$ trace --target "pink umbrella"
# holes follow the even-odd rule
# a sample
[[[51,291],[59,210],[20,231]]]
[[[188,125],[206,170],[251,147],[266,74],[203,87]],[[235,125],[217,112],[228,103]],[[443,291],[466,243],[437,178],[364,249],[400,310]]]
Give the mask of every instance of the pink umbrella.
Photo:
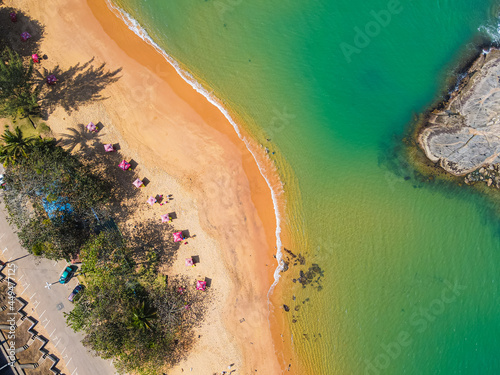
[[[91,122],[85,127],[89,130],[87,131],[94,132],[98,129],[97,128],[96,125],[92,122]]]
[[[122,160],[122,161],[119,165],[120,168],[125,171],[126,170],[131,167],[130,166],[130,165],[126,160]]]
[[[199,290],[204,291],[206,288],[206,282],[204,281],[198,280],[196,286],[196,290]]]
[[[17,22],[17,14],[15,12],[11,12],[9,15],[10,18],[12,22]]]
[[[31,35],[27,32],[22,32],[20,38],[21,36],[21,39],[23,42],[29,40],[27,39],[31,38]]]
[[[153,204],[156,203],[156,199],[152,196],[150,196],[147,201],[147,204],[148,202],[151,206],[155,205]]]
[[[192,258],[186,258],[185,261],[185,265],[189,267],[192,266],[194,266],[194,262],[193,262]]]
[[[47,77],[47,83],[50,85],[54,85],[57,81],[57,80],[56,76],[52,74]]]
[[[32,54],[32,59],[34,63],[39,63],[39,58],[37,54]]]
[[[106,152],[111,152],[115,151],[115,150],[112,144],[106,144],[105,143],[104,148]]]
[[[170,218],[168,214],[163,214],[165,215],[161,215],[161,218],[163,223],[168,222],[170,222]]]
[[[174,242],[179,242],[183,241],[183,237],[182,232],[175,232],[174,234],[173,232]]]
[[[134,186],[138,188],[140,188],[143,184],[143,183],[140,179],[136,179],[133,183]]]

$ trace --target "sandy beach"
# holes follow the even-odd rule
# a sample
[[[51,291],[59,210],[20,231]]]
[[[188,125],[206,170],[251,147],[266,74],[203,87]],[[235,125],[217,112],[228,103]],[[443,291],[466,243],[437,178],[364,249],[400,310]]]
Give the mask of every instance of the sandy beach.
[[[174,226],[180,230],[189,230],[192,237],[186,245],[182,245],[171,269],[166,271],[171,274],[182,273],[194,278],[207,277],[211,279],[212,303],[192,353],[168,374],[179,374],[190,370],[198,374],[211,374],[226,371],[231,363],[238,373],[281,374],[288,364],[279,353],[283,352],[279,327],[270,328],[267,295],[277,263],[273,256],[276,251],[276,221],[270,189],[262,176],[254,159],[229,122],[219,110],[181,78],[170,64],[154,49],[133,33],[107,6],[104,0],[77,1],[49,0],[43,3],[33,0],[7,1],[5,5],[18,8],[46,26],[40,49],[47,56],[41,66],[49,71],[57,67],[64,72],[88,62],[97,69],[103,64],[103,71],[117,71],[118,80],[103,87],[100,100],[76,102],[69,108],[55,107],[46,121],[56,137],[79,124],[101,123],[101,141],[119,144],[122,153],[137,163],[136,171],[151,182],[144,190],[144,196],[158,194],[172,194],[174,198],[169,204],[168,210],[177,214]],[[184,258],[198,254],[201,262],[195,268],[185,269]],[[144,200],[144,215],[161,215],[161,207],[149,208]],[[280,184],[276,177],[272,184]]]

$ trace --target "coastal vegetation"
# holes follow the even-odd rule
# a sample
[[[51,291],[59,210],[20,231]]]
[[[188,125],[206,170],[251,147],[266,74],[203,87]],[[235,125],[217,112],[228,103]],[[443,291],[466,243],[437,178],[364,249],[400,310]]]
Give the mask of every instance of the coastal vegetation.
[[[193,293],[194,288],[188,288],[188,280],[180,278],[172,278],[168,280],[158,272],[159,263],[154,252],[148,254],[150,261],[145,264],[138,265],[133,255],[134,250],[128,247],[126,241],[116,232],[105,231],[91,238],[80,253],[83,262],[82,269],[87,281],[87,290],[76,303],[74,309],[66,316],[69,326],[84,333],[84,344],[104,358],[114,358],[117,370],[127,373],[155,374],[184,357],[191,345],[192,330],[201,319],[205,305],[203,301],[206,295]]]
[[[0,140],[0,161],[4,167],[2,196],[12,224],[16,226],[18,238],[27,251],[35,256],[56,260],[80,259],[82,263],[79,273],[86,288],[75,298],[73,310],[66,315],[68,326],[84,335],[83,344],[102,358],[113,359],[118,372],[149,375],[160,374],[185,356],[194,343],[194,330],[202,320],[210,293],[195,293],[195,281],[178,276],[167,277],[163,268],[172,263],[179,245],[172,241],[173,228],[167,223],[134,221],[133,209],[123,206],[123,200],[141,197],[128,179],[137,179],[135,172],[124,172],[116,166],[123,156],[120,152],[104,153],[98,134],[89,132],[79,123],[60,139],[55,138],[41,121],[59,106],[69,113],[88,103],[102,99],[99,93],[109,84],[116,81],[118,70],[107,72],[102,64],[95,69],[90,61],[63,71],[57,67],[50,72],[33,64],[32,54],[38,46],[34,42],[32,51],[5,33],[3,24],[0,28],[0,116],[6,125]],[[48,86],[46,80],[47,74],[56,72],[60,82],[55,89]],[[35,39],[40,41],[43,28],[35,21],[25,17],[40,34]],[[29,134],[23,126],[23,118],[31,124]],[[0,8],[0,14],[5,15],[5,8]]]
[[[38,102],[40,89],[34,78],[34,69],[32,59],[27,63],[15,52],[7,48],[3,52],[0,61],[0,116],[5,117],[12,117],[16,118],[17,116],[26,117],[37,113],[39,106]]]
[[[103,178],[92,172],[90,166],[82,163],[77,156],[71,154],[57,145],[55,141],[29,138],[23,139],[20,128],[15,128],[14,134],[7,128],[1,138],[5,143],[0,149],[0,160],[4,160],[5,171],[4,180],[6,187],[4,194],[4,201],[11,216],[11,220],[19,229],[18,236],[23,246],[35,255],[53,259],[70,259],[86,241],[99,224],[99,217],[94,213],[99,212],[101,218],[108,216],[105,205],[111,197],[111,187]]]

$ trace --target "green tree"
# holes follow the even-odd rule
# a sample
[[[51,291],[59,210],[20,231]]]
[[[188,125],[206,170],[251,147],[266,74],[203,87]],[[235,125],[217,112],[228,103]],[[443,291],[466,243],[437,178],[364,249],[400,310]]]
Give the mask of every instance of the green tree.
[[[4,54],[7,58],[0,58],[0,116],[5,117],[16,117],[19,115],[26,117],[37,112],[38,108],[38,98],[40,91],[33,77],[34,70],[32,60],[29,64],[25,64],[20,56],[9,49]]]
[[[153,330],[153,321],[158,319],[157,312],[155,308],[146,303],[146,301],[141,301],[143,302],[137,304],[132,310],[132,314],[131,323],[132,327],[138,328],[144,330]]]
[[[112,186],[106,181],[93,173],[90,167],[81,163],[78,157],[67,152],[53,142],[40,140],[32,143],[27,152],[27,157],[17,158],[15,164],[7,164],[4,178],[7,188],[3,195],[12,222],[18,226],[18,236],[23,246],[31,252],[52,259],[70,258],[72,254],[77,253],[94,231],[98,230],[100,223],[94,213],[99,213],[100,219],[105,220],[107,216],[107,204],[112,195]],[[46,208],[55,207],[49,215]]]
[[[158,274],[156,280],[152,281],[149,275],[145,277],[131,261],[133,249],[127,247],[124,239],[112,231],[104,231],[92,237],[82,249],[80,256],[82,260],[82,270],[85,270],[87,287],[81,297],[75,302],[74,309],[66,315],[67,323],[71,328],[84,334],[83,344],[100,356],[107,359],[113,358],[118,373],[132,373],[146,375],[159,375],[166,372],[167,368],[185,356],[194,341],[193,326],[201,320],[205,305],[202,301],[204,294],[190,292],[186,289],[182,294],[178,291],[180,286],[186,286],[187,279],[171,278],[167,286],[164,277]]]
[[[22,131],[19,127],[16,127],[13,133],[6,125],[4,132],[4,134],[0,136],[0,140],[3,141],[3,145],[0,146],[0,160],[5,166],[10,163],[13,164],[22,157],[27,158],[30,150],[37,138],[31,137],[24,137]]]

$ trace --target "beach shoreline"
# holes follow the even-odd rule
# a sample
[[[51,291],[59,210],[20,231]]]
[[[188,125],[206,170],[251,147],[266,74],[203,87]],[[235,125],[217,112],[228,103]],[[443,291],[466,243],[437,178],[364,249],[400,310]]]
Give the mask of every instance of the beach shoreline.
[[[229,122],[219,110],[178,75],[175,70],[154,47],[146,43],[109,9],[105,0],[90,0],[86,2],[51,0],[43,6],[32,0],[9,4],[26,11],[47,26],[41,49],[50,57],[44,64],[50,71],[50,65],[68,67],[89,61],[112,70],[120,68],[120,80],[105,89],[105,100],[86,105],[71,113],[57,108],[47,121],[55,134],[60,134],[67,128],[90,119],[104,123],[103,136],[120,140],[122,152],[129,154],[138,162],[140,170],[152,180],[156,176],[175,192],[179,210],[186,218],[181,217],[179,223],[195,230],[198,238],[206,238],[211,246],[192,240],[207,253],[208,262],[205,270],[203,262],[198,269],[214,280],[218,303],[213,309],[209,326],[201,329],[202,334],[189,357],[173,370],[173,374],[181,373],[186,366],[201,368],[211,374],[225,369],[223,364],[237,362],[242,373],[254,372],[273,374],[285,371],[292,356],[291,350],[280,338],[286,327],[277,316],[281,311],[274,305],[275,314],[269,313],[268,293],[276,271],[276,215],[269,185],[279,190],[281,184],[273,165],[260,147],[241,129],[243,142]],[[254,154],[270,180],[268,184],[247,146]],[[171,272],[181,271],[182,267],[175,263]],[[203,338],[212,334],[220,336],[218,340]],[[284,212],[284,199],[280,199],[280,212]],[[275,292],[272,301],[281,299]],[[187,206],[198,212],[187,212]]]

